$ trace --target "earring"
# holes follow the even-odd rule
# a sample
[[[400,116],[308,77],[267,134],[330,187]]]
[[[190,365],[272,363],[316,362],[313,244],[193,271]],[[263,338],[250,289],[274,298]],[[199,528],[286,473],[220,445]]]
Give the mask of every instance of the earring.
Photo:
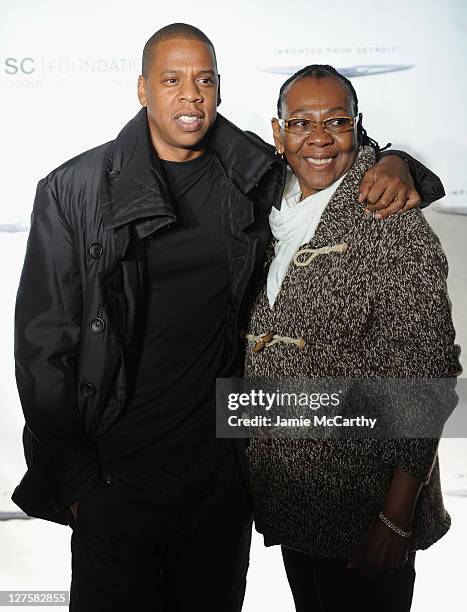
[[[283,159],[284,155],[282,154],[284,154],[284,150],[281,148],[278,149],[276,148],[275,154],[280,156],[280,159]]]

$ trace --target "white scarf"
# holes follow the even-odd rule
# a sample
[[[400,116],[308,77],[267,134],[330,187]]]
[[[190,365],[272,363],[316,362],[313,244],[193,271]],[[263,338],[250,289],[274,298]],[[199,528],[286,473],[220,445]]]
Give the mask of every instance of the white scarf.
[[[324,210],[345,176],[345,174],[328,187],[300,201],[301,193],[300,187],[297,179],[289,167],[280,211],[273,207],[269,215],[269,222],[273,235],[278,241],[275,246],[275,256],[270,266],[267,279],[267,294],[270,307],[272,307],[280,290],[281,286],[293,257],[301,245],[311,242]]]

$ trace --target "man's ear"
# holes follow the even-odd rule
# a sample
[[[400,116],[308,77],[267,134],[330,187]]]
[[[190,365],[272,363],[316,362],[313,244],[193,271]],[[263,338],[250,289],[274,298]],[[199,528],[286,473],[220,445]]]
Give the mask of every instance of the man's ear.
[[[218,84],[217,101],[217,106],[219,106],[220,105],[222,100],[221,101],[220,86],[220,74],[218,74]]]
[[[145,107],[147,106],[147,91],[146,80],[144,76],[140,75],[138,78],[137,87],[137,93],[140,104]]]

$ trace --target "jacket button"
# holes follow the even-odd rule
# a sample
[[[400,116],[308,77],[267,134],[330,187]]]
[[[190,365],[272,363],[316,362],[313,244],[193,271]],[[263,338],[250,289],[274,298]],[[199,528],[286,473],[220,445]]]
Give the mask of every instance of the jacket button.
[[[97,333],[101,333],[103,332],[105,327],[105,323],[103,319],[99,317],[96,317],[90,320],[90,328],[92,332]]]
[[[85,397],[94,397],[97,391],[96,387],[91,383],[87,382],[83,382],[80,384],[80,388],[81,394]]]
[[[119,171],[115,170],[112,170],[109,174],[109,179],[112,181],[116,179],[119,175],[120,174]]]
[[[112,478],[110,474],[105,474],[104,477],[104,482],[107,486],[111,484],[112,482]]]
[[[267,344],[273,340],[275,333],[273,330],[271,330],[262,336],[260,336],[254,347],[252,349],[253,352],[257,353],[261,351],[265,348]]]
[[[101,244],[99,243],[94,243],[90,245],[89,250],[90,256],[95,259],[97,259],[101,257],[103,253],[103,248]]]

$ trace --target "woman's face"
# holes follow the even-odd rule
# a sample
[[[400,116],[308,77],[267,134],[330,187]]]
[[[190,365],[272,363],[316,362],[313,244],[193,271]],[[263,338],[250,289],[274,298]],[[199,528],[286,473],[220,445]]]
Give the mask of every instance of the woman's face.
[[[350,131],[335,134],[325,131],[322,124],[318,124],[311,134],[295,134],[282,130],[277,120],[273,118],[272,122],[275,144],[278,150],[283,150],[287,160],[298,180],[304,198],[331,185],[350,169],[356,157],[358,148],[356,126]],[[337,79],[333,77],[318,78],[310,77],[294,82],[289,88],[282,109],[283,119],[300,118],[322,121],[330,118],[354,115],[350,95],[346,87]]]

